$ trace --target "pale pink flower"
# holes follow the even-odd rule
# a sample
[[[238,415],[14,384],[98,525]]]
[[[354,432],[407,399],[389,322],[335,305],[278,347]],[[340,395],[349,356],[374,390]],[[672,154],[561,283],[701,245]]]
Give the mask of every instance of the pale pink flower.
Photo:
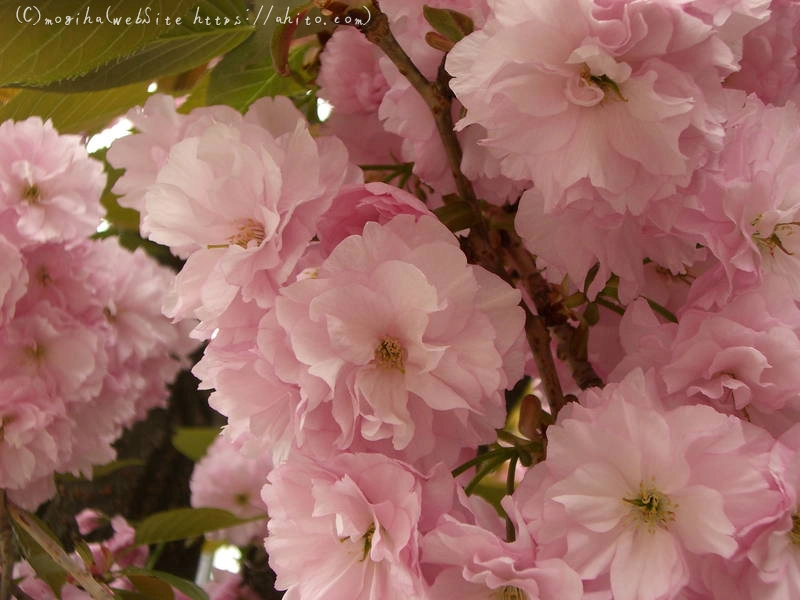
[[[356,114],[363,115],[377,112],[379,106],[389,86],[379,66],[379,60],[383,53],[360,32],[353,28],[341,27],[336,29],[332,36],[326,43],[323,51],[320,56],[320,71],[316,82],[320,87],[319,95],[333,105],[335,111],[342,114]]]
[[[437,500],[427,490],[441,480],[450,485],[452,495],[453,479],[441,471],[430,477],[424,477],[404,464],[379,454],[350,454],[344,453],[321,464],[299,456],[272,471],[262,493],[270,514],[266,544],[271,566],[277,575],[276,588],[287,590],[286,600],[310,600],[323,597],[332,600],[402,600],[427,597],[419,565],[419,546],[421,521],[436,519]]]
[[[598,264],[598,269],[587,291],[591,300],[604,288],[612,274],[619,277],[618,295],[623,304],[627,304],[643,291],[647,283],[645,259],[663,269],[676,275],[684,272],[703,255],[692,238],[665,231],[646,215],[635,216],[629,213],[620,214],[603,202],[589,186],[582,186],[583,195],[566,206],[546,213],[546,202],[541,192],[534,187],[522,196],[514,225],[528,249],[537,256],[537,265],[543,268],[545,277],[552,282],[559,284],[568,276],[574,286],[582,288],[589,272]],[[564,231],[570,231],[573,235],[564,235]]]
[[[469,511],[469,519],[461,519],[449,514],[442,517],[436,527],[423,538],[422,561],[428,580],[432,580],[431,597],[438,599],[484,600],[488,598],[526,598],[530,600],[578,600],[583,598],[583,589],[579,576],[560,559],[538,559],[536,543],[522,522],[513,503],[504,501],[504,509],[512,515],[516,528],[516,539],[512,542],[503,541],[505,531],[502,522],[494,512],[490,516],[484,511]]]
[[[208,592],[210,600],[261,600],[261,597],[249,587],[244,581],[241,574],[218,570],[214,570],[213,575],[213,580],[203,587]]]
[[[28,274],[19,250],[0,234],[0,264],[2,268],[0,272],[0,326],[4,325],[13,317],[17,301],[26,293],[28,285]]]
[[[177,113],[175,99],[165,94],[157,94],[150,97],[144,105],[135,107],[128,112],[127,118],[136,129],[136,133],[116,140],[109,149],[106,156],[112,167],[126,170],[114,185],[113,192],[121,196],[119,203],[123,206],[141,211],[144,207],[144,195],[148,187],[154,184],[159,171],[166,164],[171,148],[182,139],[198,134],[215,123],[234,123],[241,120],[241,115],[232,108],[225,106],[201,107],[186,115]]]
[[[320,132],[325,135],[331,135],[336,137],[344,143],[352,162],[361,165],[386,165],[401,162],[402,150],[401,151],[402,139],[398,136],[385,130],[376,113],[371,115],[352,115],[335,112],[320,126]]]
[[[286,281],[314,235],[316,220],[327,209],[341,184],[357,182],[361,177],[348,162],[342,143],[332,138],[313,139],[301,121],[289,132],[279,130],[279,135],[247,121],[236,125],[216,124],[206,129],[202,135],[185,139],[174,146],[166,164],[159,172],[157,182],[146,192],[143,225],[154,241],[192,251],[184,273],[178,278],[168,312],[174,318],[196,317],[202,320],[204,335],[208,335],[236,297],[269,308],[279,285]],[[254,107],[250,112],[263,123],[274,111],[287,112],[282,102]]]
[[[16,236],[20,245],[49,241],[70,241],[87,237],[94,233],[103,213],[99,199],[107,181],[101,163],[90,158],[79,136],[58,134],[50,121],[44,123],[36,116],[20,122],[6,121],[0,125],[0,230],[8,236]]]
[[[210,507],[224,509],[242,519],[264,516],[264,520],[240,525],[215,533],[215,539],[225,539],[236,545],[245,546],[264,536],[266,532],[266,507],[261,498],[260,493],[272,465],[268,457],[246,457],[226,437],[219,437],[212,444],[203,458],[196,463],[190,482],[191,496],[191,504],[195,507]]]
[[[795,0],[773,0],[770,6],[771,18],[743,37],[741,69],[727,78],[724,84],[731,87],[754,93],[764,102],[779,105],[785,104],[787,100],[800,98],[800,70],[798,66],[798,44],[800,40],[800,4]]]
[[[678,8],[661,3],[616,3],[526,0],[519,2],[492,2],[492,13],[484,28],[463,39],[448,55],[447,69],[454,77],[450,85],[468,111],[457,128],[479,122],[488,131],[484,142],[501,161],[505,176],[534,181],[544,194],[547,210],[570,201],[566,192],[576,183],[588,180],[617,212],[643,213],[651,199],[666,197],[679,186],[688,184],[691,174],[720,143],[722,136],[721,76],[736,69],[729,49],[713,35],[713,29]]]
[[[766,470],[766,458],[772,439],[758,428],[704,406],[686,406],[664,411],[652,376],[635,371],[619,384],[608,384],[602,391],[585,391],[580,404],[573,404],[559,415],[559,422],[548,430],[548,458],[529,471],[515,495],[544,556],[561,558],[586,580],[610,589],[615,600],[663,600],[675,598],[689,582],[699,556],[716,555],[730,559],[739,549],[738,537],[772,511],[777,495],[770,487]]]
[[[283,288],[276,304],[277,323],[267,329],[273,339],[287,336],[292,352],[281,358],[283,366],[273,361],[280,379],[300,385],[304,415],[328,403],[340,433],[335,447],[346,450],[358,438],[371,442],[386,441],[412,461],[434,453],[442,461],[463,449],[489,440],[505,417],[502,391],[517,382],[524,358],[521,345],[523,318],[518,292],[484,269],[469,265],[451,233],[433,218],[399,215],[384,225],[368,222],[361,236],[349,236],[336,247],[315,276]],[[449,430],[447,441],[433,437],[436,430]],[[260,340],[261,352],[276,352]]]
[[[800,176],[800,111],[792,104],[777,108],[764,106],[755,96],[750,96],[745,104],[737,108],[726,126],[727,132],[724,149],[715,160],[714,165],[699,173],[698,181],[691,188],[686,210],[676,223],[676,227],[693,235],[717,258],[728,279],[727,293],[717,294],[717,302],[725,302],[731,293],[759,285],[764,278],[785,279],[791,286],[793,295],[800,293],[798,258],[800,236],[796,235],[800,201],[796,192]]]

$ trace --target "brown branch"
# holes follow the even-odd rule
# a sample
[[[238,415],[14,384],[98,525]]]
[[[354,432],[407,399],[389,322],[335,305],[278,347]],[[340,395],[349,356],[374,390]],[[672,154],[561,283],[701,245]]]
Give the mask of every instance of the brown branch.
[[[503,261],[503,243],[495,238],[486,218],[471,182],[461,171],[463,153],[455,131],[452,115],[452,96],[448,82],[449,77],[442,66],[435,81],[430,81],[417,67],[392,34],[387,16],[380,9],[374,0],[372,20],[359,27],[369,41],[379,47],[417,91],[431,110],[460,196],[470,206],[476,217],[476,223],[471,229],[468,246],[474,261],[514,285]],[[570,325],[560,302],[553,303],[550,299],[552,288],[541,276],[532,257],[522,246],[518,237],[511,233],[511,248],[506,253],[521,276],[522,282],[535,304],[539,316],[535,315],[526,307],[526,335],[542,379],[542,383],[555,416],[566,402],[562,390],[551,351],[548,327],[552,328],[558,341],[559,356],[567,361],[578,384],[582,389],[602,384],[585,355],[586,351],[579,343],[579,332]]]
[[[521,239],[515,234],[511,234],[511,242],[505,247],[510,261],[519,275],[522,283],[535,305],[538,313],[544,322],[555,334],[558,344],[558,356],[569,365],[573,378],[580,389],[603,386],[603,381],[597,374],[588,359],[585,339],[581,339],[582,332],[569,323],[569,314],[560,297],[540,273],[532,256],[524,249]],[[553,407],[554,417],[560,408]]]
[[[0,600],[10,600],[13,586],[13,569],[15,561],[15,551],[11,523],[7,507],[7,499],[5,490],[0,490],[0,563],[2,567],[0,583]]]

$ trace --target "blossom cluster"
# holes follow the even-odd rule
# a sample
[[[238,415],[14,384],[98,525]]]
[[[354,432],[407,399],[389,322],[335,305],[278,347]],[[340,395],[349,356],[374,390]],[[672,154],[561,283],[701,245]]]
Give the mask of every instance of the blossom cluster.
[[[452,201],[456,186],[434,115],[400,70],[356,29],[337,29],[321,53],[320,92],[335,108],[314,137],[288,98],[259,99],[245,115],[217,106],[179,115],[171,99],[158,95],[128,115],[140,133],[118,141],[108,154],[113,166],[127,170],[114,189],[142,215],[142,232],[187,259],[164,304],[169,317],[196,320],[193,336],[210,341],[195,372],[211,393],[210,404],[229,419],[224,436],[267,479],[261,495],[269,518],[266,545],[278,584],[292,600],[430,598],[602,600],[746,600],[800,597],[800,424],[800,383],[793,369],[800,354],[800,237],[800,112],[794,103],[800,90],[800,4],[795,0],[448,0],[424,3],[468,15],[475,29],[445,53],[427,43],[423,1],[382,0],[379,5],[397,42],[429,81],[449,76],[456,136],[463,149],[462,172],[471,181],[487,213],[515,214],[514,229],[566,312],[566,325],[590,331],[586,354],[607,386],[582,390],[563,377],[563,389],[577,398],[528,434],[541,444],[530,466],[511,461],[500,513],[476,496],[469,465],[483,461],[475,449],[492,445],[501,458],[516,450],[496,442],[508,419],[505,395],[525,374],[546,379],[530,359],[522,304],[532,300],[515,265],[491,272],[473,263],[431,209]],[[376,165],[412,162],[422,202],[403,188],[362,179]],[[252,499],[252,480],[242,486],[202,480],[220,507]]]
[[[106,182],[101,163],[89,157],[79,137],[59,135],[50,124],[34,118],[19,122],[8,121],[0,125],[0,320],[0,487],[19,505],[32,509],[55,493],[53,473],[91,474],[92,466],[112,461],[116,454],[111,445],[128,426],[167,400],[167,384],[173,379],[192,343],[182,327],[176,327],[159,313],[164,289],[174,273],[157,264],[140,250],[132,253],[119,246],[113,238],[89,241],[101,220],[102,207],[99,200]]]

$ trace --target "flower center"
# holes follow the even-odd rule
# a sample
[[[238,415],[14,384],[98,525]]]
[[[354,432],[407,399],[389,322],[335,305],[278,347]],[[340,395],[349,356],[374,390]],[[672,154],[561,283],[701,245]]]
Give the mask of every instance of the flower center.
[[[25,188],[22,194],[22,198],[29,204],[36,204],[40,201],[41,197],[41,191],[37,184],[29,184],[27,188]]]
[[[634,519],[645,525],[650,532],[654,531],[656,527],[666,528],[670,522],[675,520],[675,513],[673,509],[678,507],[672,503],[668,496],[662,493],[653,487],[645,488],[643,484],[640,488],[639,495],[631,498],[623,498],[623,501],[631,505]]]
[[[514,586],[505,586],[497,590],[490,596],[491,600],[530,600],[526,592]]]
[[[796,222],[777,223],[774,227],[772,232],[766,236],[757,230],[752,234],[752,238],[759,248],[768,252],[771,256],[775,256],[776,249],[788,255],[794,254],[784,246],[785,238],[795,233],[795,228],[800,227],[800,222]],[[761,217],[760,215],[750,223],[754,227],[758,227]]]
[[[41,345],[36,342],[35,341],[33,345],[26,348],[25,349],[26,354],[35,362],[40,363],[44,357],[46,353],[45,347]]]
[[[249,503],[249,498],[248,494],[244,493],[239,493],[234,496],[234,501],[236,505],[241,506],[245,506]]]
[[[46,267],[42,264],[37,270],[35,274],[35,278],[41,286],[46,286],[52,282],[52,278],[49,272]]]
[[[363,562],[368,556],[372,546],[372,539],[375,532],[375,526],[373,522],[368,529],[362,537],[363,543],[363,548],[361,561]]]
[[[258,247],[265,239],[265,233],[264,226],[252,219],[246,219],[239,227],[237,233],[228,238],[228,242],[242,247],[247,249],[249,242],[255,240]]]
[[[792,516],[792,523],[793,527],[789,533],[789,537],[791,541],[794,545],[800,546],[800,513],[794,513]]]
[[[405,358],[405,351],[397,339],[386,335],[381,341],[376,348],[374,352],[374,359],[378,366],[385,369],[396,369],[403,373],[405,372],[405,368],[404,364]]]
[[[600,75],[593,75],[588,65],[584,65],[581,74],[581,78],[589,85],[593,85],[601,90],[604,95],[604,99],[608,99],[610,94],[612,94],[622,101],[627,102],[628,100],[622,93],[618,84],[606,74]]]

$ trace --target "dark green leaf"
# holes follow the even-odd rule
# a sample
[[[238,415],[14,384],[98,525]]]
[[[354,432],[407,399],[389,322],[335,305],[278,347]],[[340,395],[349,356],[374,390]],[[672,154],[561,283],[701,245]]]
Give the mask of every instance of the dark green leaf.
[[[34,90],[23,90],[5,105],[0,108],[0,122],[10,119],[22,120],[35,115],[40,116],[44,119],[52,119],[54,126],[62,133],[93,133],[106,127],[112,119],[123,114],[132,107],[145,102],[148,96],[145,83],[132,85],[96,92],[70,93],[49,92]]]
[[[595,326],[599,321],[600,317],[598,305],[595,303],[589,303],[584,311],[583,316],[584,321],[590,326]]]
[[[204,590],[192,582],[169,573],[156,570],[143,569],[134,567],[129,567],[122,572],[130,578],[137,576],[142,576],[148,578],[156,578],[160,580],[194,600],[208,600],[208,596]]]
[[[258,520],[258,518],[243,520],[224,510],[213,508],[182,508],[162,512],[151,515],[143,520],[136,528],[136,544],[150,544],[180,540],[198,537],[206,533]]]
[[[175,448],[190,459],[196,462],[204,456],[208,448],[219,435],[221,429],[212,427],[186,427],[182,428],[178,428],[172,439],[172,443]]]
[[[197,0],[109,0],[105,3],[99,3],[94,0],[41,0],[36,3],[0,2],[0,87],[19,85],[43,85],[59,80],[79,76],[113,60],[130,55],[174,26],[175,18],[184,16]],[[119,25],[107,22],[107,16],[120,20]],[[84,23],[87,16],[95,22]],[[125,23],[126,18],[132,19],[130,24]],[[70,24],[66,24],[66,17],[70,17]],[[52,19],[49,25],[45,19]],[[103,23],[96,22],[99,17]]]
[[[450,9],[443,9],[435,8],[425,5],[423,8],[424,17],[434,30],[450,41],[456,43],[474,31],[474,24],[471,18],[464,14]]]
[[[203,64],[237,46],[252,34],[255,28],[247,23],[246,8],[241,0],[213,3],[209,0],[204,0],[186,16],[182,24],[150,42],[133,54],[104,65],[78,78],[57,82],[47,87],[48,91],[65,91],[70,92],[99,90],[144,81],[149,82],[157,78],[181,73]],[[221,19],[222,25],[193,24],[193,16],[197,9],[203,15]]]
[[[163,580],[151,575],[139,574],[134,574],[128,573],[127,576],[136,589],[142,593],[146,597],[152,600],[174,600],[174,593],[171,586]]]

